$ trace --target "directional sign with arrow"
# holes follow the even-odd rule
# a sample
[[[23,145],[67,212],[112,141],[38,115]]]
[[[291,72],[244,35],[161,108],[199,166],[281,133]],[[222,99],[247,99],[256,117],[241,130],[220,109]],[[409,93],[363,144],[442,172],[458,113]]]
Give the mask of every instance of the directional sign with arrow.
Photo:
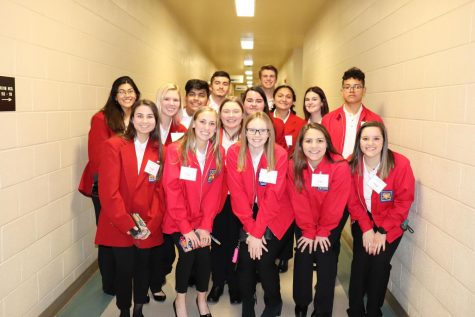
[[[0,111],[15,111],[16,107],[15,94],[15,78],[13,77],[8,77],[0,76]]]

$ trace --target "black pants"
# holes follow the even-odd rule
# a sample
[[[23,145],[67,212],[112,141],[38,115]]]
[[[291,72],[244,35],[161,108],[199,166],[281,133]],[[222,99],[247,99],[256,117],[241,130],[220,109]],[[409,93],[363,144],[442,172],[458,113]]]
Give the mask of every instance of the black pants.
[[[289,229],[286,233],[281,239],[282,243],[282,247],[280,252],[277,257],[281,260],[289,260],[293,257],[294,245],[294,233],[296,226],[294,220],[291,225]]]
[[[234,215],[231,206],[229,194],[222,210],[215,218],[213,226],[213,236],[222,243],[218,246],[213,240],[211,251],[211,267],[213,286],[223,286],[227,281],[230,293],[238,291],[237,278],[237,272],[234,270],[235,266],[232,262],[232,257],[239,238],[239,231],[242,226],[238,218]]]
[[[362,232],[358,223],[354,222],[352,225],[353,245],[353,258],[351,268],[351,273],[349,291],[349,309],[347,310],[348,316],[353,317],[368,316],[366,317],[382,316],[381,308],[384,302],[385,295],[390,275],[391,266],[390,262],[400,242],[401,237],[390,243],[386,242],[385,251],[381,251],[379,255],[369,255],[364,249],[362,241]],[[367,298],[366,311],[364,304],[364,297],[366,293]]]
[[[340,243],[342,232],[346,224],[349,217],[349,211],[347,206],[346,205],[342,217],[335,232],[337,236],[336,237],[335,245],[333,246],[337,255],[337,261],[340,252],[341,242]]]
[[[166,281],[166,276],[172,271],[173,265],[175,258],[175,245],[172,236],[167,234],[163,234],[164,242],[160,247],[153,250],[150,258],[151,260],[150,283],[150,289],[153,293],[157,293],[161,291],[162,287]]]
[[[298,248],[295,254],[293,288],[293,298],[296,306],[306,307],[312,302],[313,266],[315,260],[317,264],[317,283],[315,288],[314,309],[316,316],[331,316],[333,307],[334,293],[337,270],[338,255],[335,249],[335,240],[337,242],[338,230],[334,228],[329,237],[331,245],[328,251],[322,252],[319,246],[316,252],[310,254],[307,247],[303,253]],[[296,233],[298,239],[302,236],[300,229],[296,228]]]
[[[192,250],[188,252],[184,252],[179,243],[181,233],[173,233],[172,235],[174,243],[177,247],[179,255],[176,267],[176,286],[175,288],[178,293],[186,293],[187,291],[189,278],[193,268],[195,268],[196,275],[195,276],[196,288],[198,292],[207,292],[211,269],[210,247],[205,247]]]
[[[246,244],[242,241],[239,252],[238,269],[239,287],[242,299],[242,317],[251,317],[255,316],[254,307],[254,295],[256,291],[256,271],[258,270],[264,294],[265,302],[266,306],[272,306],[279,305],[282,301],[280,290],[280,281],[278,269],[275,263],[277,256],[282,248],[282,242],[274,236],[267,242],[268,253],[264,251],[260,260],[252,260]]]
[[[119,309],[131,309],[132,291],[135,304],[144,304],[146,301],[146,297],[149,285],[150,276],[149,271],[150,255],[153,248],[147,249],[140,249],[133,246],[131,247],[111,247],[115,259],[116,267],[115,283],[116,297],[116,304]]]
[[[115,282],[115,261],[113,252],[111,247],[100,245],[98,245],[98,265],[102,280],[102,287],[104,292],[111,295],[115,294],[114,284]],[[94,206],[95,214],[96,224],[97,226],[100,214],[101,206],[98,194],[98,186],[97,181],[93,183],[92,194],[92,201]]]

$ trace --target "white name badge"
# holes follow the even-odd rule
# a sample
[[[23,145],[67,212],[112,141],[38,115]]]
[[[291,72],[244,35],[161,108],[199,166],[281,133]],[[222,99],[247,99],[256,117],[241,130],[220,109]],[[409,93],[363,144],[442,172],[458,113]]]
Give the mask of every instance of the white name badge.
[[[311,186],[314,187],[321,189],[325,189],[327,190],[329,186],[329,175],[327,174],[312,174],[312,177]]]
[[[259,175],[259,182],[263,182],[272,184],[276,184],[278,172],[274,170],[272,171],[267,171],[267,169],[261,169]]]
[[[185,180],[194,181],[196,180],[197,170],[196,168],[186,167],[182,166],[180,170],[180,174],[179,179]]]
[[[287,146],[290,146],[288,147],[292,146],[293,142],[292,135],[285,135],[285,139]]]
[[[172,142],[174,142],[181,138],[184,134],[183,132],[172,132],[171,134],[171,138]]]
[[[367,183],[369,187],[377,193],[380,194],[380,192],[384,189],[387,184],[376,175],[374,175]]]
[[[150,160],[149,159],[145,167],[144,171],[149,174],[151,175],[156,176],[159,170],[160,166],[159,164]]]

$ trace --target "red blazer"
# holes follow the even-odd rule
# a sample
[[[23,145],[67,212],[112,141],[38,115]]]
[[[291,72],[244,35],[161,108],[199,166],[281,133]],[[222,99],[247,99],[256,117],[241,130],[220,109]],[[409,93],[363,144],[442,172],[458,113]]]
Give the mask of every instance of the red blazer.
[[[284,123],[282,120],[271,115],[270,117],[272,120],[274,128],[275,134],[275,142],[281,146],[285,149],[287,148],[286,142],[285,139],[285,128]]]
[[[166,210],[162,226],[163,232],[169,234],[177,232],[184,234],[199,228],[211,232],[214,218],[220,210],[221,199],[224,176],[223,170],[216,176],[216,163],[215,156],[211,154],[211,143],[209,143],[207,157],[203,173],[201,173],[200,167],[194,152],[188,152],[189,158],[187,167],[197,168],[196,181],[183,180],[179,178],[182,165],[179,159],[178,142],[170,144],[167,148],[167,156],[164,166],[163,181],[162,181],[166,197]],[[220,146],[220,152],[224,159],[224,150]]]
[[[288,152],[289,157],[291,156],[295,148],[295,144],[297,140],[298,135],[303,126],[307,124],[307,122],[291,112],[290,112],[289,116],[287,120],[284,124],[284,139],[285,147],[284,147]],[[291,134],[292,138],[292,145],[287,147],[287,143],[285,141],[285,136],[286,136]],[[275,119],[273,112],[272,115]]]
[[[288,159],[286,151],[278,145],[275,145],[276,165],[275,169],[278,173],[276,184],[270,184],[260,185],[258,179],[260,170],[267,168],[267,161],[264,152],[259,163],[256,174],[255,175],[251,157],[249,150],[246,154],[246,167],[242,172],[237,171],[237,160],[240,147],[240,143],[235,143],[228,151],[226,159],[227,171],[227,182],[229,190],[231,194],[231,202],[233,211],[240,220],[244,227],[245,231],[258,238],[262,238],[267,226],[280,241],[294,219],[293,212],[286,189],[286,179]],[[259,211],[256,220],[253,219],[253,205],[257,196]]]
[[[164,144],[167,145],[171,144],[172,142],[171,134],[174,133],[186,133],[187,129],[186,127],[179,123],[176,123],[176,122],[172,120],[172,122],[170,126],[170,129]],[[163,140],[162,141],[163,143]]]
[[[413,173],[408,159],[400,154],[393,152],[395,161],[395,166],[384,181],[388,185],[378,194],[373,190],[371,200],[371,212],[374,222],[371,221],[367,213],[367,208],[363,192],[363,175],[359,175],[357,170],[352,173],[352,188],[349,199],[348,206],[352,221],[358,221],[362,231],[365,232],[373,228],[374,223],[377,227],[381,227],[387,231],[387,239],[388,243],[392,242],[403,234],[403,230],[399,227],[408,216],[408,213],[414,199],[415,181]]]
[[[344,209],[347,203],[351,187],[351,178],[350,169],[347,163],[340,157],[342,161],[331,163],[325,156],[313,172],[309,166],[303,170],[303,189],[299,192],[294,183],[294,178],[293,161],[289,160],[288,183],[288,189],[294,212],[297,226],[302,230],[302,235],[313,240],[317,236],[328,237],[331,231],[337,227],[342,217]],[[320,189],[311,186],[312,174],[325,174],[329,175],[328,189]]]
[[[83,172],[78,189],[83,194],[90,197],[94,180],[94,175],[98,174],[99,167],[102,155],[103,146],[105,141],[114,135],[114,132],[109,128],[103,111],[99,111],[92,117],[90,130],[88,136],[88,158],[89,160]]]
[[[146,165],[149,160],[155,162],[160,161],[157,146],[149,142],[146,147],[139,174],[137,174],[137,161],[134,142],[117,136],[106,141],[104,145],[104,155],[99,170],[99,195],[101,199],[101,210],[96,235],[95,243],[101,245],[123,247],[135,245],[140,248],[148,248],[159,245],[163,242],[161,227],[163,212],[161,204],[163,197],[161,183],[150,179],[149,174],[144,171]],[[136,211],[146,223],[152,234],[145,240],[136,240],[126,233],[135,225],[130,214]]]
[[[335,110],[325,115],[322,119],[322,124],[328,131],[330,135],[332,143],[336,150],[340,153],[342,153],[344,144],[346,128],[346,122],[343,105]],[[371,111],[363,105],[362,111],[359,118],[357,129],[360,128],[362,123],[372,121],[377,121],[383,123],[383,120],[375,113]]]

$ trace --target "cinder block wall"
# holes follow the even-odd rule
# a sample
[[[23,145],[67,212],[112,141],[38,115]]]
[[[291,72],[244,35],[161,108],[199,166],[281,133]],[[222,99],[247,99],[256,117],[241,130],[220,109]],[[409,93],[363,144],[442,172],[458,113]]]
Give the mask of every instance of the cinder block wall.
[[[410,316],[473,316],[475,308],[475,10],[475,2],[463,0],[407,0],[385,1],[365,0],[359,1],[339,0],[328,2],[316,17],[316,23],[306,36],[303,51],[303,89],[312,85],[320,85],[329,97],[332,110],[342,104],[340,90],[342,73],[349,67],[356,66],[363,69],[367,76],[366,104],[382,116],[389,129],[391,148],[402,153],[410,158],[417,180],[417,197],[411,211],[410,222],[416,231],[415,235],[405,234],[393,261],[393,268],[389,288]]]
[[[169,80],[182,86],[191,77],[208,79],[214,67],[161,4],[153,0],[129,1],[109,0],[93,1],[55,0],[27,1],[0,0],[0,76],[16,77],[17,112],[0,112],[0,243],[0,317],[37,316],[73,282],[96,258],[97,252],[93,243],[95,228],[94,214],[91,201],[78,193],[76,188],[87,159],[87,135],[90,117],[104,105],[114,79],[122,75],[132,75],[144,97],[155,100],[156,89]]]

